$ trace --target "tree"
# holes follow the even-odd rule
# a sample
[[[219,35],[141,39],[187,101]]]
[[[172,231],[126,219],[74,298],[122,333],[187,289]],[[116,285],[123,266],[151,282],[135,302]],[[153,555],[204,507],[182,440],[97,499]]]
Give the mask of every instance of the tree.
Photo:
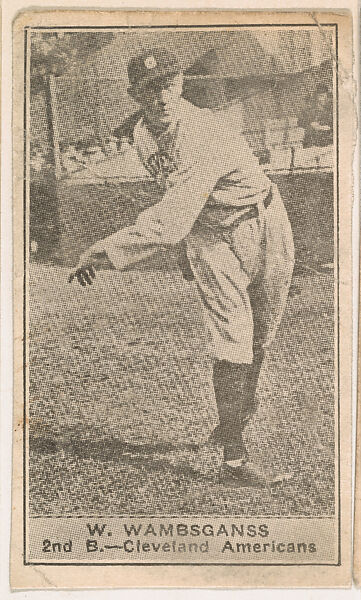
[[[55,78],[63,75],[85,62],[89,63],[90,67],[94,69],[94,55],[113,40],[114,34],[110,32],[32,32],[31,43],[30,73],[31,89],[31,97],[37,94],[43,94],[45,99],[47,126],[52,154],[51,160],[59,173],[59,162],[56,158],[59,154],[59,137],[56,128],[56,120],[54,112],[54,82]]]
[[[77,63],[86,61],[92,58],[95,53],[99,51],[113,40],[114,34],[110,32],[88,32],[38,33],[32,33],[31,44],[31,75],[32,93],[43,90],[44,79],[51,75],[58,76],[62,75],[77,65]]]

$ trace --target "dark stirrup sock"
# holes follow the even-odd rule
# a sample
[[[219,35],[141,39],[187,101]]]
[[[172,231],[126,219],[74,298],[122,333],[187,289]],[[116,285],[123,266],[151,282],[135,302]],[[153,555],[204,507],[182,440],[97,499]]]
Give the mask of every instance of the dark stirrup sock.
[[[247,388],[245,394],[245,401],[248,405],[244,407],[244,419],[247,423],[256,412],[258,408],[259,403],[259,399],[256,394],[260,373],[262,366],[265,354],[264,350],[259,350],[256,352],[254,352],[254,358],[252,363],[248,380],[247,384]]]
[[[224,447],[225,455],[232,459],[236,459],[246,457],[246,449],[243,442],[242,435],[244,427],[244,409],[248,402],[245,402],[247,394],[247,389],[252,370],[252,365],[246,364],[237,364],[222,360],[215,363],[213,370],[213,383],[220,425],[219,427],[218,438]]]
[[[264,355],[263,350],[256,353],[252,364],[238,364],[223,360],[215,362],[213,370],[213,383],[220,424],[217,433],[217,437],[224,446],[224,460],[247,460],[248,455],[243,438],[243,431],[249,420],[257,410],[256,389]]]

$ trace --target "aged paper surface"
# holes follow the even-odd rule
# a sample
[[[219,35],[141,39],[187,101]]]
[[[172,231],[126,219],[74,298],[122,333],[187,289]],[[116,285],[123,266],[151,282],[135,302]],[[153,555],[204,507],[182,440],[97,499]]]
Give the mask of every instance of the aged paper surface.
[[[350,584],[351,548],[351,169],[353,129],[351,55],[352,23],[347,13],[156,12],[42,11],[20,14],[14,25],[14,66],[15,380],[12,546],[12,588],[192,586],[223,587],[340,586]]]
[[[361,455],[360,448],[360,430],[361,426],[360,411],[360,399],[358,405],[357,434],[356,459],[356,471],[355,494],[355,504],[354,539],[353,545],[354,549],[354,577],[356,585],[360,587],[361,583],[361,548],[360,550],[361,542],[361,525],[360,521],[361,509],[361,492],[360,490],[361,486],[360,482],[361,476],[361,471],[360,464],[361,460],[360,455]]]
[[[356,440],[356,459],[355,482],[355,499],[354,522],[354,532],[353,541],[354,555],[353,559],[354,567],[354,579],[357,586],[361,587],[361,404],[360,385],[358,382],[358,396],[357,417],[356,431],[357,435]],[[360,355],[359,354],[358,365],[358,381],[360,381],[361,365]],[[359,334],[359,349],[360,347],[360,332]]]

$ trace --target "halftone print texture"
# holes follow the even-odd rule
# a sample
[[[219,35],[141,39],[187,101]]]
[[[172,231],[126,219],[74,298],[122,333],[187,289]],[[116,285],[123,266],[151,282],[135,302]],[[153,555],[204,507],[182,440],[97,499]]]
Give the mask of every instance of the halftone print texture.
[[[305,528],[305,539],[287,540],[288,548],[299,541],[307,550],[289,550],[284,563],[337,563],[337,450],[335,288],[337,281],[335,234],[334,54],[336,30],[331,24],[321,30],[316,26],[177,29],[29,30],[30,68],[30,211],[28,280],[29,374],[27,395],[28,417],[28,516],[31,524],[29,560],[57,560],[31,543],[41,534],[44,520],[107,517],[209,520],[245,520],[289,519]],[[184,91],[176,109],[166,111],[167,127],[153,125],[150,98],[170,88],[181,71]],[[127,69],[130,59],[144,54],[146,87],[130,91]],[[212,547],[207,560],[207,539],[202,562],[260,561],[259,556],[234,555]],[[178,61],[175,73],[151,78],[151,72],[165,68],[154,47],[171,51]],[[78,286],[79,272],[94,260],[107,260],[90,285]],[[319,549],[314,550],[312,536],[318,525],[330,528]],[[146,561],[146,557],[120,555],[119,562]],[[84,562],[107,557],[87,551]],[[169,557],[150,555],[149,562],[167,562]],[[116,562],[115,545],[109,556]],[[221,384],[218,373],[228,373]],[[95,244],[93,253],[83,256]]]

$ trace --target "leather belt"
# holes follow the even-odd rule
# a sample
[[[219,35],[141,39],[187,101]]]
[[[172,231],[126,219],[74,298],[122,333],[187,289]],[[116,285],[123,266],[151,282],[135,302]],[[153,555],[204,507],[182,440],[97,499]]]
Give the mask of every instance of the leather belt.
[[[259,215],[258,204],[250,204],[242,207],[242,209],[246,209],[240,216],[236,218],[233,222],[227,229],[233,230],[238,227],[238,225],[244,221],[254,218],[257,218]],[[273,194],[272,193],[272,189],[271,187],[265,199],[263,200],[264,208],[267,209],[270,205],[272,201]]]

